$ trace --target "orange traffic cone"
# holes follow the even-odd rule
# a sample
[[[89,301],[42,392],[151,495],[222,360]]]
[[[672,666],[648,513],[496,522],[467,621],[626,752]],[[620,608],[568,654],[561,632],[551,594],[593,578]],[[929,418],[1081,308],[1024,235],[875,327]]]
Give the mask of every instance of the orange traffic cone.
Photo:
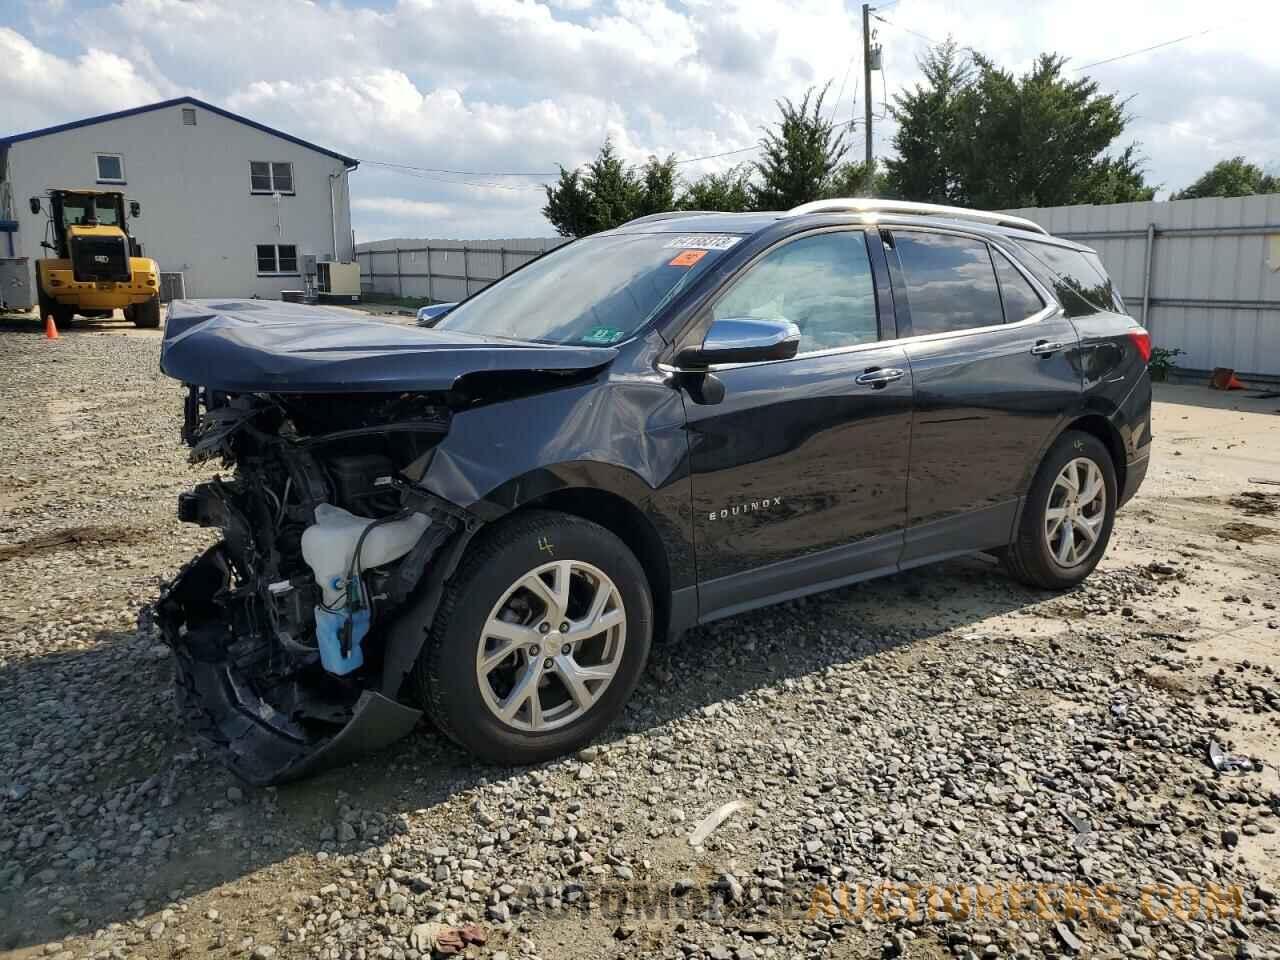
[[[1234,370],[1230,368],[1215,368],[1212,373],[1210,385],[1213,389],[1224,390],[1244,390],[1248,388],[1237,378]]]
[[[45,327],[45,335],[46,339],[54,340],[60,338],[53,315],[49,314],[46,318]]]

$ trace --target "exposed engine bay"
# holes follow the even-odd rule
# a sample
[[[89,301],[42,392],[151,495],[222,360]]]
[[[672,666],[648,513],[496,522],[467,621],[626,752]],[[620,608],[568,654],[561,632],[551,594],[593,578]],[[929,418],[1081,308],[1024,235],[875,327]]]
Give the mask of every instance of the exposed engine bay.
[[[410,731],[421,713],[395,700],[430,623],[432,572],[440,581],[480,521],[418,486],[430,451],[448,431],[451,413],[444,396],[422,394],[298,395],[218,392],[190,385],[182,432],[194,462],[217,460],[235,469],[231,478],[217,477],[180,496],[179,519],[221,530],[223,539],[185,567],[154,606],[158,625],[175,654],[180,705],[200,735],[223,751],[232,770],[252,783],[273,783],[296,778],[394,740]]]

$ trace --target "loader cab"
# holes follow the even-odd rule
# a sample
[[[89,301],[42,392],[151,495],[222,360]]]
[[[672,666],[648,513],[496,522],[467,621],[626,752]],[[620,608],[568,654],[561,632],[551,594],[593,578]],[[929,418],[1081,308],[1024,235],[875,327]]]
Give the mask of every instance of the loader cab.
[[[118,231],[128,237],[132,256],[141,256],[138,244],[129,234],[126,212],[126,201],[122,193],[112,192],[54,190],[49,193],[50,213],[53,238],[52,244],[44,244],[60,257],[70,257],[70,240],[72,236],[96,233],[109,235]],[[128,202],[129,212],[135,217],[140,215],[140,206],[136,201]],[[108,228],[100,231],[93,228]]]
[[[142,255],[141,246],[129,235],[126,210],[136,216],[141,212],[137,201],[127,202],[122,193],[111,191],[55,190],[49,192],[49,230],[42,245],[53,257],[70,260],[76,280],[80,282],[127,282],[130,278],[130,258]],[[36,207],[38,200],[33,197],[32,206]]]

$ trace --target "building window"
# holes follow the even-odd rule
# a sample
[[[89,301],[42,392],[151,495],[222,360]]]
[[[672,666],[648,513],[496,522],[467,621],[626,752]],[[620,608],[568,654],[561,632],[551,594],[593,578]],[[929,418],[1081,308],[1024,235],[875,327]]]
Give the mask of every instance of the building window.
[[[97,182],[102,183],[116,183],[121,184],[125,183],[122,154],[100,154],[96,155]]]
[[[194,108],[182,108],[182,121],[184,125],[189,125],[193,126],[197,124],[196,111]]]
[[[258,275],[297,275],[298,271],[297,252],[295,245],[261,245],[256,246],[257,266]]]
[[[252,161],[250,165],[251,181],[251,193],[260,194],[269,194],[278,192],[282,194],[294,194],[292,163],[286,162]]]

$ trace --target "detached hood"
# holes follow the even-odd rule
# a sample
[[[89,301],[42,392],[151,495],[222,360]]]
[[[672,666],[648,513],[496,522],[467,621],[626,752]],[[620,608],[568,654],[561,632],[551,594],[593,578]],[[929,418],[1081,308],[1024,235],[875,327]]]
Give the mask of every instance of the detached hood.
[[[180,381],[232,393],[263,392],[316,393],[387,392],[421,392],[449,390],[463,375],[488,371],[583,371],[609,363],[618,353],[609,347],[558,346],[428,329],[365,318],[350,310],[264,300],[225,301],[187,300],[170,303],[160,363],[163,372]]]

